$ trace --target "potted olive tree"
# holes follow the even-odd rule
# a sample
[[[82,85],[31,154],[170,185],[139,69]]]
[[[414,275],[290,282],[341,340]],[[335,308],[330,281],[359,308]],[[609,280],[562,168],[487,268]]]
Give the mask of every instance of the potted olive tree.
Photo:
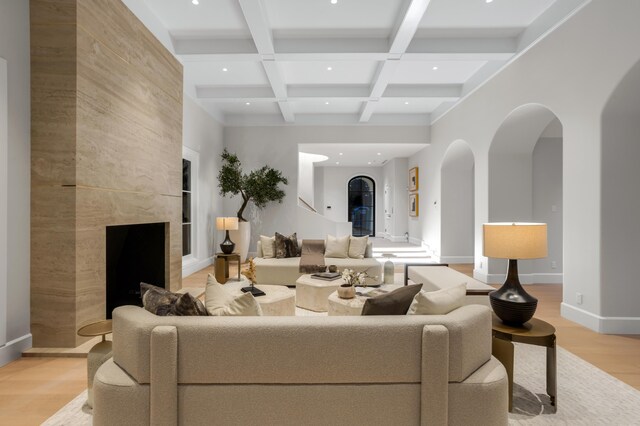
[[[218,175],[218,184],[221,196],[234,195],[241,195],[242,203],[237,213],[239,229],[232,237],[241,256],[241,261],[245,262],[250,242],[250,223],[242,216],[250,200],[257,208],[262,209],[269,203],[275,201],[282,202],[285,192],[279,187],[280,183],[287,185],[288,181],[281,172],[269,166],[265,166],[247,173],[242,172],[241,163],[236,155],[228,152],[226,147],[221,155],[222,161],[222,166]]]

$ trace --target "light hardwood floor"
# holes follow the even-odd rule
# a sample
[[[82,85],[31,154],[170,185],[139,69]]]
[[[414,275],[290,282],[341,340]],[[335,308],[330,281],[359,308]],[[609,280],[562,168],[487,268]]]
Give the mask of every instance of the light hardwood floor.
[[[0,424],[15,425],[38,425],[52,415],[86,388],[86,359],[76,358],[23,358],[0,368]],[[526,289],[539,299],[539,303],[536,316],[554,325],[557,330],[557,337],[559,345],[640,391],[640,336],[603,335],[591,331],[560,316],[560,303],[562,299],[562,285],[538,285],[526,285]],[[183,279],[183,287],[205,287],[207,273],[213,273],[213,268],[209,267]],[[468,275],[472,275],[472,265],[450,265],[455,269]]]

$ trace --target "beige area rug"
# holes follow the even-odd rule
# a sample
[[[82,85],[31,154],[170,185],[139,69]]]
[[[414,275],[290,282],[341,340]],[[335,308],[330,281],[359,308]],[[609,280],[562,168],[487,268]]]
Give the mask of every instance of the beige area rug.
[[[514,409],[509,416],[509,424],[514,425],[594,425],[627,426],[640,425],[640,392],[567,351],[558,347],[558,411],[554,411],[545,392],[545,348],[528,345],[516,344],[515,360]],[[78,426],[91,424],[91,411],[85,404],[87,392],[83,392],[54,415],[42,424],[48,426]]]

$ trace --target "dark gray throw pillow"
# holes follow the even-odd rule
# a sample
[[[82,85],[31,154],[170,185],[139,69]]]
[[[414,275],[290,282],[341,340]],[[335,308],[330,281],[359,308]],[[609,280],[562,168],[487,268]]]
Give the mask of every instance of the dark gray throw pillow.
[[[366,300],[362,311],[362,315],[406,315],[415,295],[419,293],[422,287],[422,284],[416,284],[402,287],[389,293],[370,298]]]
[[[171,306],[178,298],[179,296],[163,288],[142,282],[140,284],[141,295],[144,309],[152,313],[157,314],[157,310],[161,307],[166,306]]]
[[[275,234],[275,257],[279,258],[298,257],[298,248],[297,233],[294,233],[288,237],[287,237],[277,232]]]
[[[208,316],[209,314],[202,302],[188,293],[181,294],[177,294],[160,287],[155,286],[145,283],[140,284],[143,305],[144,309],[159,316]]]

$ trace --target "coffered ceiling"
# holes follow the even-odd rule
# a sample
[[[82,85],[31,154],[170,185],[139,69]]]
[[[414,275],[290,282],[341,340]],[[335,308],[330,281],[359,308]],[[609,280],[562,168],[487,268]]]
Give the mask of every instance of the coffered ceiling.
[[[209,113],[228,125],[313,124],[428,124],[501,68],[507,62],[567,16],[586,0],[128,0],[123,0],[184,64],[185,91],[199,102]]]

